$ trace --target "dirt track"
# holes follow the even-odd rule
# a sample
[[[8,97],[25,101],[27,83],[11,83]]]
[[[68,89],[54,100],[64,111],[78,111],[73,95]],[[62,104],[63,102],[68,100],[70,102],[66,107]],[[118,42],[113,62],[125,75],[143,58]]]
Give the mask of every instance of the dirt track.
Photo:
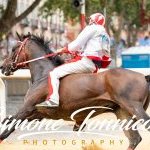
[[[128,141],[123,132],[119,131],[109,132],[111,131],[101,131],[101,133],[97,132],[99,131],[95,129],[93,134],[92,132],[90,134],[84,133],[79,134],[75,133],[70,133],[71,130],[72,132],[73,122],[66,122],[66,125],[61,130],[65,131],[69,131],[69,133],[63,133],[65,132],[42,134],[29,136],[19,140],[16,138],[20,135],[27,133],[28,132],[22,132],[18,130],[9,136],[9,138],[0,145],[0,150],[17,150],[15,149],[24,150],[81,150],[84,146],[92,144],[96,144],[104,150],[126,150],[128,145]],[[149,150],[150,148],[150,133],[148,132],[142,131],[141,134],[143,139],[142,141],[136,149],[137,150]],[[106,119],[116,119],[116,118],[113,114],[109,113],[108,114],[104,114],[100,115],[94,119],[100,120]],[[150,116],[150,106],[147,112]],[[98,134],[94,134],[94,133],[99,133]]]

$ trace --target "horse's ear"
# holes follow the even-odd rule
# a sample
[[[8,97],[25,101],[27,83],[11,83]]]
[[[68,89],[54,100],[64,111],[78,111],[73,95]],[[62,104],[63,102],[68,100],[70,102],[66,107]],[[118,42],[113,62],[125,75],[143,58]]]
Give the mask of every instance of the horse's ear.
[[[22,40],[21,37],[21,36],[17,31],[16,33],[20,41]]]

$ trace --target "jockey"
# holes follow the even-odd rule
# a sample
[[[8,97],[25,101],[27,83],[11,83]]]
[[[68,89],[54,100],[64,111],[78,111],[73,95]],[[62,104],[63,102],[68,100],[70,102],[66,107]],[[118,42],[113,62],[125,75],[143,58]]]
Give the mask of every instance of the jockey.
[[[92,14],[89,18],[89,25],[86,26],[74,41],[69,44],[68,45],[68,46],[61,49],[61,52],[70,52],[70,53],[78,51],[82,52],[82,58],[79,60],[75,62],[68,63],[60,66],[51,71],[49,75],[49,86],[50,88],[49,93],[48,100],[46,100],[47,106],[53,107],[58,106],[59,106],[59,92],[58,94],[59,86],[59,79],[69,74],[78,73],[91,73],[97,70],[97,65],[100,69],[101,65],[101,60],[106,60],[104,61],[110,60],[110,39],[104,27],[105,23],[105,17],[100,13],[94,13],[96,14]]]

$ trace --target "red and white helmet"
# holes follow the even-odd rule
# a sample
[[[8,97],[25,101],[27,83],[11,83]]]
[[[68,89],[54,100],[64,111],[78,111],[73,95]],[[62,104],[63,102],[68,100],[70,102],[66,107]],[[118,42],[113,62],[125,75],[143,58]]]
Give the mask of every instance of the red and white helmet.
[[[103,25],[104,27],[105,23],[105,19],[104,15],[103,15],[100,13],[94,13],[96,14],[92,14],[89,18],[89,24],[93,24],[94,23],[99,25]]]

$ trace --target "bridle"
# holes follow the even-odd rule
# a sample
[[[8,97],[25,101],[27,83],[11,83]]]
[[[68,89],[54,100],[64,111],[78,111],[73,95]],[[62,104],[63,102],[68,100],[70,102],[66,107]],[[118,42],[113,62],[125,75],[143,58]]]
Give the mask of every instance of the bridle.
[[[25,51],[26,50],[25,47],[26,44],[29,39],[30,38],[25,38],[23,42],[22,41],[18,41],[18,43],[22,43],[21,44],[18,51],[16,55],[16,57],[14,61],[14,62],[11,63],[11,68],[14,70],[18,68],[18,67],[22,67],[23,65],[23,67],[28,66],[28,63],[32,62],[46,58],[58,55],[64,53],[62,52],[58,52],[50,54],[45,55],[34,59],[28,60],[27,59]],[[17,63],[19,58],[19,56],[22,51],[24,57],[24,61],[22,62]]]
[[[18,63],[17,62],[19,58],[19,56],[20,54],[22,50],[25,57],[25,62],[26,60],[26,56],[24,50],[25,52],[25,45],[29,38],[25,38],[23,42],[19,41],[18,42],[18,43],[22,43],[21,44],[17,53],[14,63]]]
[[[17,50],[16,56],[14,60],[10,65],[10,68],[12,71],[15,70],[20,66],[27,67],[27,64],[18,65],[18,62],[17,64],[19,57],[19,56],[22,51],[23,56],[23,60],[26,61],[27,59],[25,51],[25,47],[26,43],[27,42],[29,38],[25,38],[23,42],[22,41],[18,41],[18,43],[22,43],[21,44],[18,51]]]
[[[22,44],[19,45],[19,49],[16,53],[16,54],[13,55],[14,59],[13,58],[11,59],[15,61],[12,62],[8,64],[10,65],[8,67],[10,72],[13,74],[13,72],[22,67],[29,67],[28,64],[32,62],[34,62],[38,60],[44,59],[50,57],[54,57],[58,55],[60,55],[64,53],[68,53],[74,56],[74,57],[79,56],[80,56],[80,55],[72,53],[73,52],[67,52],[60,49],[61,50],[55,50],[58,51],[58,52],[46,54],[47,55],[42,56],[32,59],[28,60],[26,52],[26,44],[29,39],[30,38],[26,38],[22,41],[24,42],[20,41],[17,42]],[[22,54],[23,60],[22,62],[18,62],[19,56],[21,52]]]

